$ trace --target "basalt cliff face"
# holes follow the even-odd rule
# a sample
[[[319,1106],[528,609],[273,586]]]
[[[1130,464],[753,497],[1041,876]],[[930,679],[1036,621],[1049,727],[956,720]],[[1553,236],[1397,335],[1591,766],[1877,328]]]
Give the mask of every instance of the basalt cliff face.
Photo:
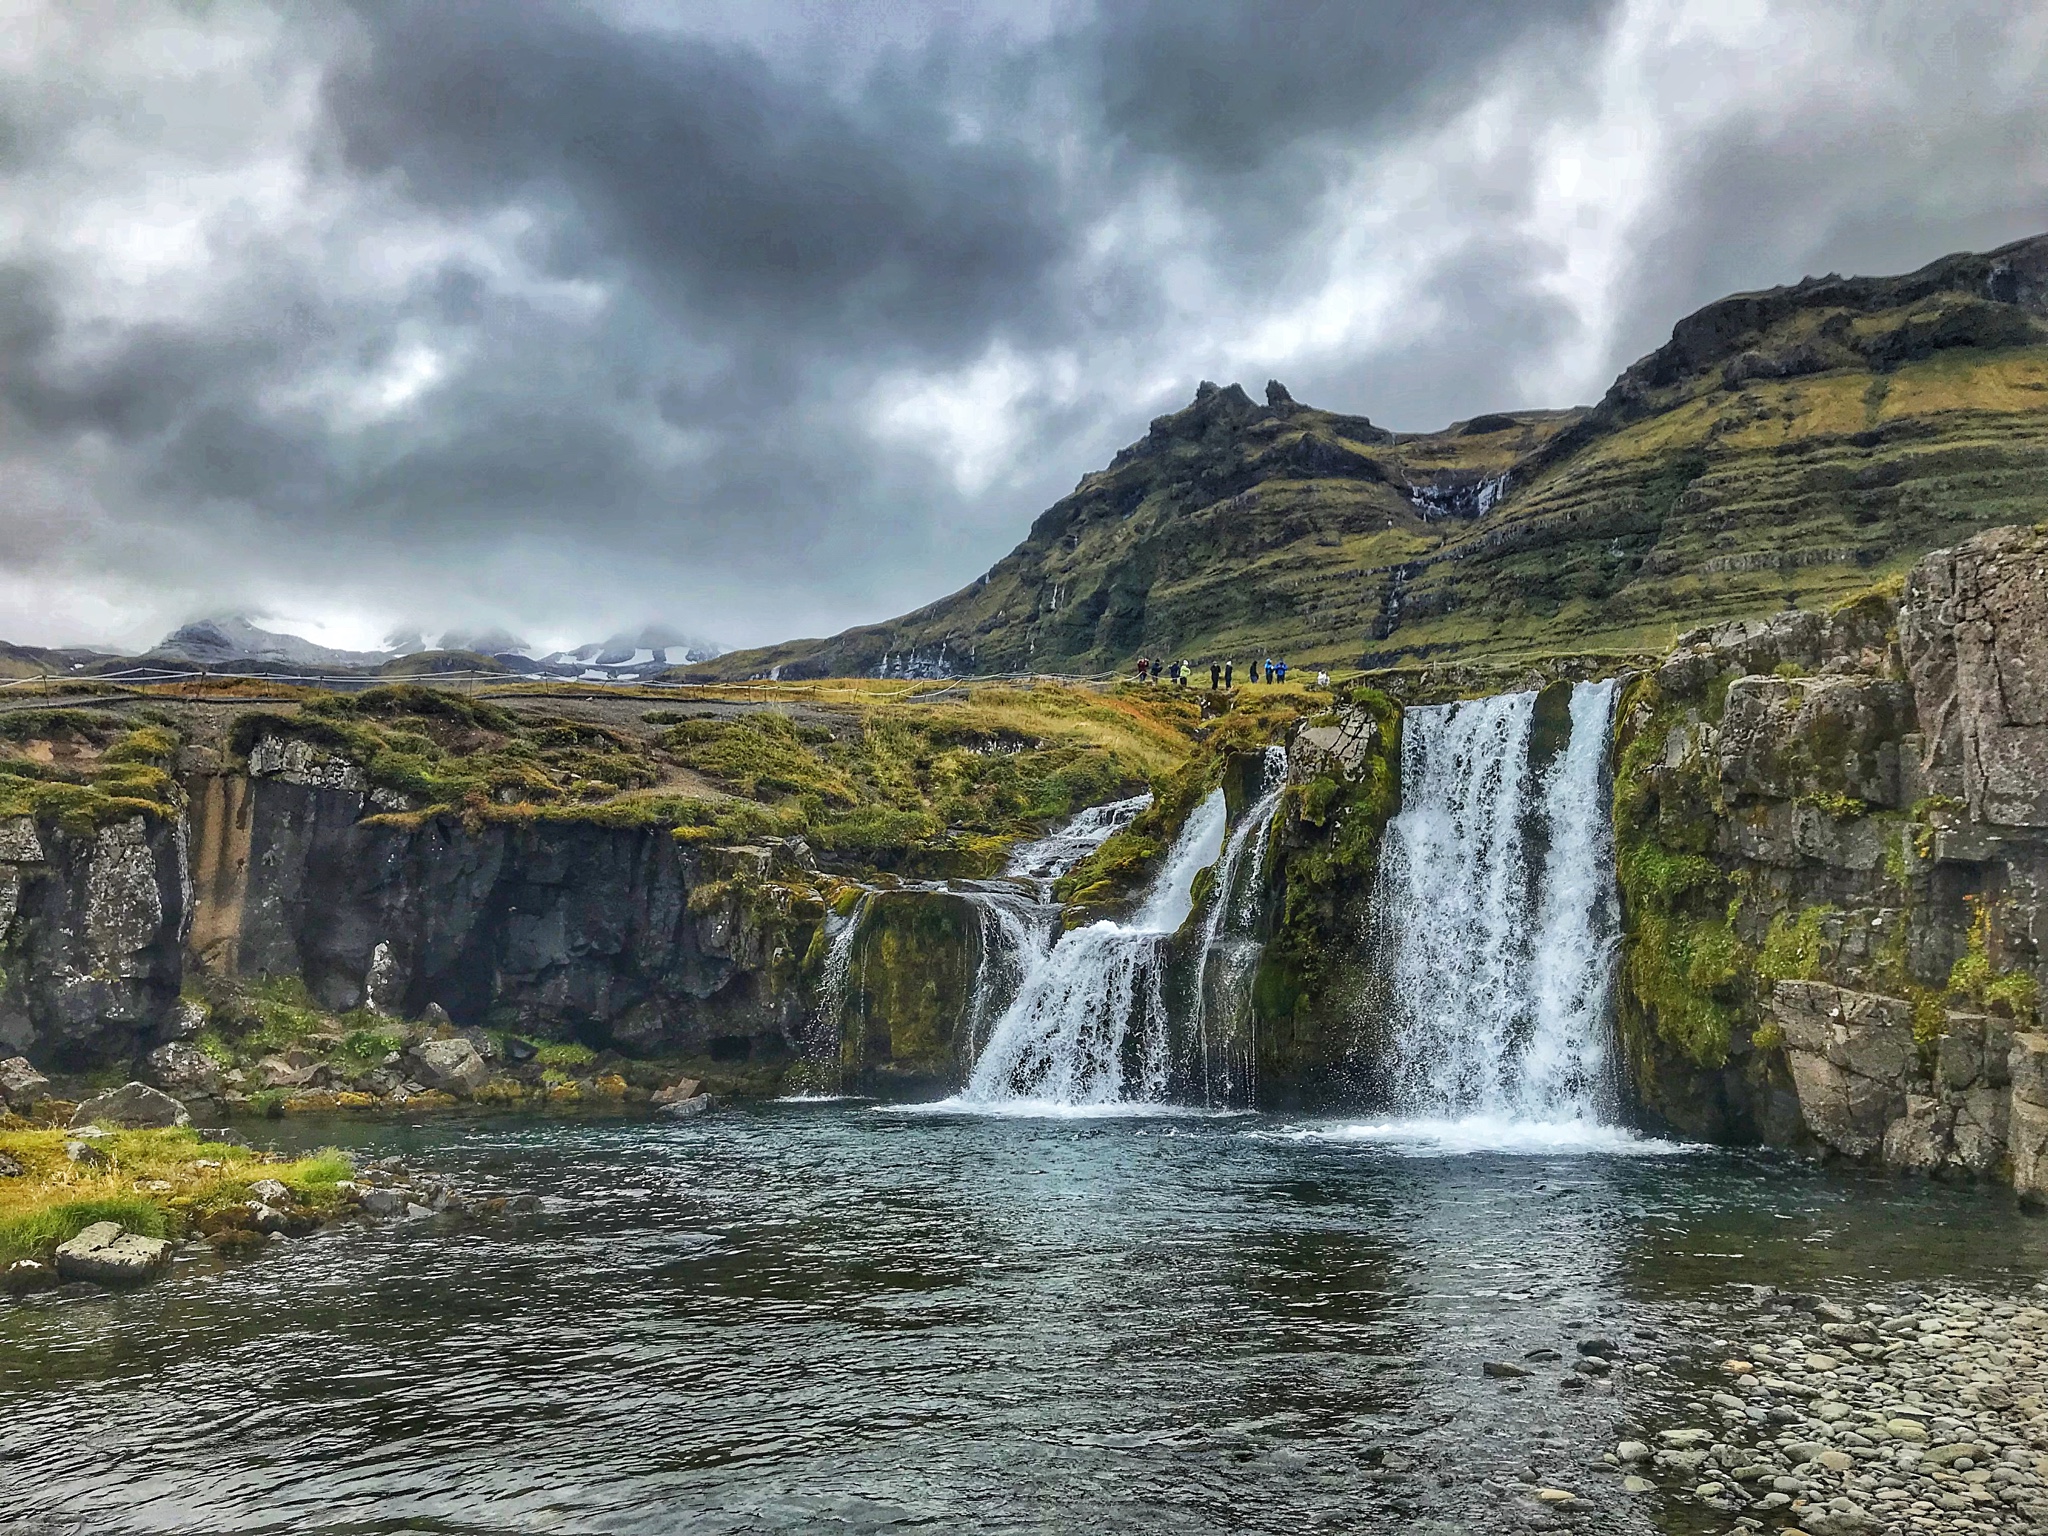
[[[1523,410],[1474,418],[1437,434],[1395,434],[1361,417],[1304,407],[1274,383],[1260,405],[1238,387],[1209,385],[1038,519],[1023,542],[968,588],[896,621],[722,658],[696,675],[728,677],[1119,671],[1137,656],[1254,657],[1374,667],[1428,658],[1529,657],[1577,651],[1663,651],[1679,628],[1829,601],[1983,528],[2048,518],[2048,235],[1986,253],[1947,257],[1903,278],[1823,278],[1721,300],[1678,323],[1669,342],[1628,369],[1592,409]]]
[[[1640,1102],[1651,1121],[1690,1134],[1818,1147],[1902,1169],[2007,1178],[2029,1193],[2048,1193],[2048,1043],[2039,1012],[2048,870],[2048,530],[2003,529],[1927,557],[1912,570],[1896,602],[1874,597],[1832,614],[1798,613],[1706,631],[1628,689],[1619,718],[1616,811],[1620,879],[1628,912],[1620,1016]]]

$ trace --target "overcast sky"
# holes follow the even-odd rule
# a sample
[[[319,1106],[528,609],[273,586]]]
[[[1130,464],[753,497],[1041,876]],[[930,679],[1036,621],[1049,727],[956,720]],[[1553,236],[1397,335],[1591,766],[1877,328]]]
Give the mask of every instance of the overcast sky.
[[[1591,401],[1684,312],[1725,292],[1832,270],[1890,273],[2048,228],[2048,7],[2035,0],[1273,0],[1242,4],[804,0],[279,4],[0,0],[0,639],[145,645],[185,618],[237,612],[339,644],[370,645],[394,628],[505,625],[535,640],[586,640],[653,619],[741,646],[892,616],[961,586],[1017,542],[1033,516],[1205,379],[1285,382],[1298,398],[1418,431],[1487,410]]]

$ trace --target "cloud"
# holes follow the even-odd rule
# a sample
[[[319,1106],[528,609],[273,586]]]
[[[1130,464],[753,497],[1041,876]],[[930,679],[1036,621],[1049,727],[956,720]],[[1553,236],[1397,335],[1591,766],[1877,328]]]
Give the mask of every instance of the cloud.
[[[1584,401],[1702,301],[1811,270],[1893,270],[2048,227],[2048,22],[2025,0],[1839,7],[1822,0],[1381,0],[1377,3],[883,4],[365,3],[351,7],[45,3],[0,42],[0,586],[14,640],[148,640],[204,611],[293,613],[358,646],[395,627],[508,627],[538,638],[583,639],[656,618],[746,644],[888,616],[960,586],[1011,546],[1035,513],[1206,378],[1285,379],[1298,396],[1418,429],[1491,408]]]

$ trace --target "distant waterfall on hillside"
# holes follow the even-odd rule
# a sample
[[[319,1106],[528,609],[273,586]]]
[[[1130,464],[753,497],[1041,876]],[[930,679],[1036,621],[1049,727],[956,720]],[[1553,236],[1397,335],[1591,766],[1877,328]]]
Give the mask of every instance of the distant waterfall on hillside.
[[[1617,945],[1618,913],[1605,773],[1614,684],[1575,684],[1571,695],[1569,741],[1537,779],[1529,760],[1537,697],[1533,691],[1406,712],[1403,728],[1401,812],[1389,824],[1374,905],[1387,974],[1392,1029],[1390,1074],[1397,1107],[1420,1116],[1498,1116],[1516,1120],[1602,1120],[1614,1109],[1607,1010]]]
[[[1192,889],[1197,873],[1215,863],[1223,850],[1226,813],[1222,791],[1212,792],[1189,816],[1137,915],[1127,925],[1105,921],[1065,933],[1029,974],[993,1029],[960,1099],[971,1104],[1040,1103],[1062,1106],[1094,1106],[1163,1098],[1171,1064],[1160,942],[1183,924],[1192,910]]]

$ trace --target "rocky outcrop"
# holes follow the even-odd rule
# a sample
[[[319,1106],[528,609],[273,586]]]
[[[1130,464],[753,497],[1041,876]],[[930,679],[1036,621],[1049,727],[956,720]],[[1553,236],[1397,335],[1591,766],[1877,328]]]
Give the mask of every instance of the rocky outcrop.
[[[108,1061],[125,1062],[168,1034],[183,974],[182,946],[189,905],[182,829],[177,823],[138,815],[87,832],[15,818],[0,829],[0,1002],[0,1049],[19,1051],[45,1067],[79,1067]]]
[[[236,976],[301,976],[318,1003],[334,1012],[363,1007],[414,1019],[439,1006],[458,1023],[638,1052],[700,1052],[724,1061],[771,1061],[789,1056],[809,1014],[800,965],[823,909],[788,884],[805,859],[794,844],[727,850],[678,841],[666,827],[558,820],[466,827],[452,820],[387,818],[375,797],[329,764],[310,762],[246,780],[238,791],[194,786],[195,845],[218,851],[197,886],[194,967]],[[234,816],[238,826],[218,827],[213,815]]]
[[[1921,562],[1910,575],[1899,615],[1899,643],[1914,689],[1925,741],[1923,771],[1931,790],[1962,801],[1971,819],[1999,826],[2048,828],[2048,606],[2048,528],[1994,530]]]
[[[1791,615],[1689,635],[1671,659],[1631,689],[1621,717],[1616,809],[1628,933],[1621,1021],[1648,1118],[1701,1135],[1794,1142],[1916,1173],[2010,1179],[2027,1195],[2048,1191],[2048,1095],[2036,1066],[2048,876],[2048,530],[2003,529],[1929,556],[1912,571],[1896,604],[1869,596],[1832,615]]]

